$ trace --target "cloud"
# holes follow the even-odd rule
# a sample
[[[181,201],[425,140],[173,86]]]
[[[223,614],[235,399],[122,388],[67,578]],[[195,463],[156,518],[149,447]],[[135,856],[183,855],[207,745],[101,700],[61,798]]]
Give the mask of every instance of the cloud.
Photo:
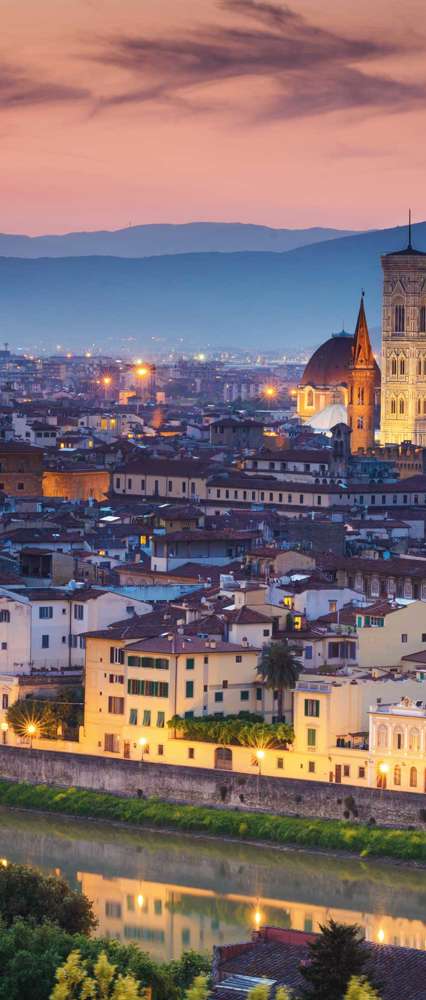
[[[37,105],[77,101],[90,97],[89,93],[86,89],[70,85],[34,79],[26,75],[21,69],[6,65],[0,65],[0,111],[22,107],[22,108]]]
[[[171,105],[194,111],[206,88],[223,81],[244,82],[259,81],[259,95],[254,109],[252,96],[247,113],[256,120],[300,118],[350,109],[397,111],[407,109],[424,100],[426,89],[422,83],[411,84],[369,69],[368,62],[406,51],[399,40],[374,39],[370,36],[351,37],[316,26],[285,4],[252,0],[220,0],[216,7],[222,16],[216,24],[202,24],[179,34],[171,31],[158,37],[142,36],[119,36],[109,40],[95,57],[98,62],[132,73],[134,84],[99,102],[99,107],[116,104],[134,103]],[[241,87],[233,107],[234,113],[241,110]],[[211,89],[209,89],[209,109],[212,105]],[[222,110],[223,104],[215,105]]]

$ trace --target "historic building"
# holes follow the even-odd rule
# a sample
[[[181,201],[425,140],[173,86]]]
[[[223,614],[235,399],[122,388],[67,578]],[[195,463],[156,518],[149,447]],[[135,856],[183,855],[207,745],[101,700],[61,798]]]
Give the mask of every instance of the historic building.
[[[381,444],[399,444],[406,441],[419,445],[426,445],[426,254],[412,247],[410,225],[408,244],[404,250],[387,254],[381,258],[384,277],[383,302],[382,350],[381,427]]]
[[[331,426],[346,420],[351,430],[351,451],[366,450],[374,445],[374,426],[376,395],[380,384],[380,371],[374,357],[370,341],[364,305],[362,296],[354,337],[344,331],[333,336],[318,348],[308,363],[297,391],[297,413],[301,419],[320,429],[331,430]]]

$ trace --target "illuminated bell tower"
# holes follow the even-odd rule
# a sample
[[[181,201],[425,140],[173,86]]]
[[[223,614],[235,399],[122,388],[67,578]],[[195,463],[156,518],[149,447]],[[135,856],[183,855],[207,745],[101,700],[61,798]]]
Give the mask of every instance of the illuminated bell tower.
[[[351,378],[349,396],[348,413],[349,425],[351,429],[351,453],[365,452],[374,445],[374,422],[376,366],[375,360],[371,345],[365,312],[363,292],[361,299],[352,350]]]
[[[405,442],[426,446],[426,254],[413,248],[412,242],[410,213],[407,248],[382,256],[384,280],[383,295],[381,401],[381,445]]]

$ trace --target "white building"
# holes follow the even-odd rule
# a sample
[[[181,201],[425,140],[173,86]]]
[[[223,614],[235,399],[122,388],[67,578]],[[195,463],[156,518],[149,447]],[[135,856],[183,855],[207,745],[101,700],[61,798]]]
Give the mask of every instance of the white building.
[[[120,621],[135,614],[142,615],[151,610],[151,604],[110,591],[87,587],[67,588],[31,588],[20,593],[0,588],[0,673],[29,673],[32,668],[44,669],[74,666],[79,667],[84,665],[85,632],[106,627],[116,621]]]

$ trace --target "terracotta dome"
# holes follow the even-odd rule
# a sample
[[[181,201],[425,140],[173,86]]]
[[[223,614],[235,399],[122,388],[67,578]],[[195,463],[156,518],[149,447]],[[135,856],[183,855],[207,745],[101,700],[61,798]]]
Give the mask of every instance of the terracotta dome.
[[[300,384],[302,386],[336,386],[349,383],[350,377],[350,368],[352,360],[353,335],[342,333],[334,335],[321,345],[313,354],[306,366]],[[376,363],[376,385],[380,385],[380,370]]]

